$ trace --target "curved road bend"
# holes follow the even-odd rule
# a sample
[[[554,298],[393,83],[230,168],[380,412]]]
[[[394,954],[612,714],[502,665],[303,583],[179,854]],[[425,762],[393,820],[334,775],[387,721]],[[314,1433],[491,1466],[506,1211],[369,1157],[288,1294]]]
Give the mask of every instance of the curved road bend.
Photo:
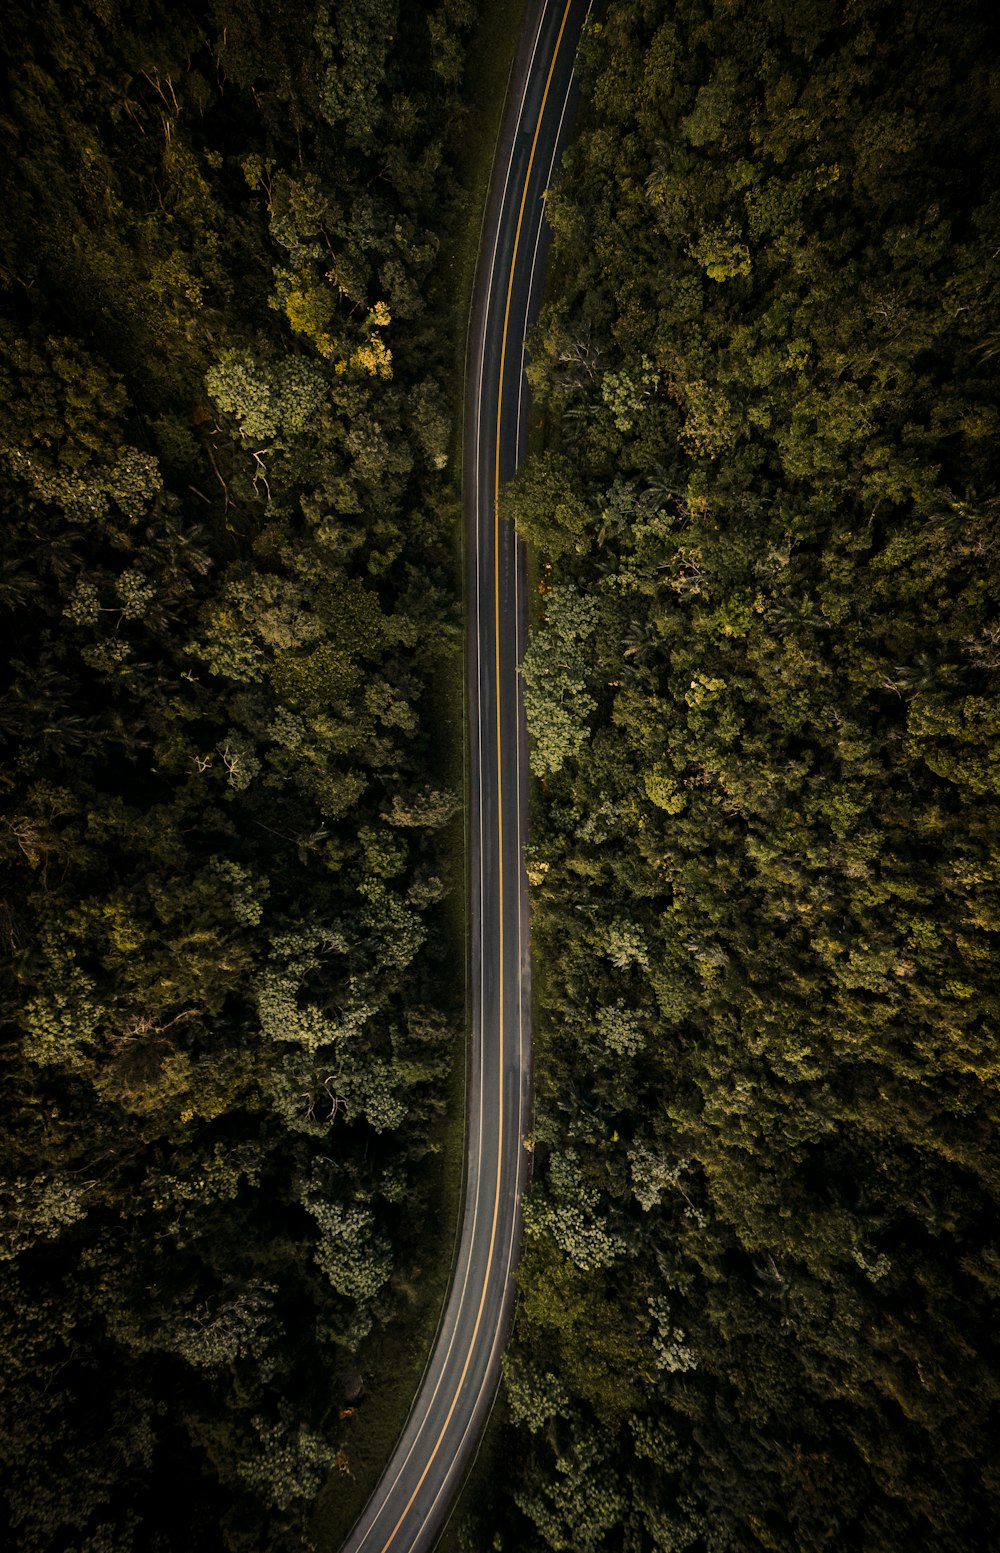
[[[547,240],[542,221],[544,190],[551,180],[572,95],[574,54],[589,0],[528,0],[489,196],[471,325],[466,396],[465,486],[469,665],[471,1042],[469,1067],[465,1201],[453,1279],[427,1366],[407,1423],[378,1487],[344,1547],[344,1553],[420,1553],[434,1547],[492,1404],[511,1315],[521,1227],[520,1199],[528,1157],[523,1145],[530,1112],[530,1006],[528,921],[522,845],[526,830],[527,744],[518,666],[526,638],[524,550],[497,514],[497,493],[522,458],[526,439],[523,340],[535,307]]]

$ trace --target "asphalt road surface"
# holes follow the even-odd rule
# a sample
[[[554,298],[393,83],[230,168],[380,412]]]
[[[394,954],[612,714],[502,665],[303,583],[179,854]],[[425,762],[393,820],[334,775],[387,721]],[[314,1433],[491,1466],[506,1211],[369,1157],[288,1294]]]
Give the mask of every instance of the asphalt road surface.
[[[344,1547],[344,1553],[412,1553],[433,1548],[477,1444],[496,1391],[514,1298],[514,1272],[521,1238],[521,1195],[530,1158],[524,1146],[530,1115],[530,963],[523,845],[526,833],[527,741],[518,666],[527,636],[523,548],[498,514],[497,494],[523,457],[526,439],[524,337],[537,305],[548,239],[543,220],[544,191],[551,180],[572,105],[574,55],[589,5],[586,0],[529,0],[510,82],[484,227],[468,357],[465,456],[470,777],[470,1037],[465,1198],[454,1274],[432,1351],[405,1429],[371,1500]]]

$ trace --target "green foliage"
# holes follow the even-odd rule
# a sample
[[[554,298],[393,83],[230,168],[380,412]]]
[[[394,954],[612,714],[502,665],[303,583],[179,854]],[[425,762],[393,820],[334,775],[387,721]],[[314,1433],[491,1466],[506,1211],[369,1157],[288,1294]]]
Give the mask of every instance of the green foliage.
[[[525,685],[525,699],[531,735],[531,769],[541,777],[558,771],[568,757],[578,754],[585,744],[587,733],[586,719],[597,705],[586,691],[587,645],[596,623],[597,607],[593,601],[566,587],[551,589],[546,597],[546,618],[544,627],[536,631],[522,668]]]
[[[527,464],[504,490],[502,503],[505,514],[528,540],[543,546],[548,554],[558,555],[583,545],[588,525],[587,507],[577,493],[571,466],[566,459],[552,453],[545,453]]]
[[[442,951],[456,808],[435,688],[459,638],[453,581],[453,494],[443,469],[453,413],[444,290],[433,257],[461,209],[451,170],[468,7],[448,3],[428,18],[393,6],[219,0],[190,12],[149,0],[134,6],[41,3],[6,7],[0,29],[11,74],[1,125],[4,218],[0,239],[0,589],[13,647],[0,687],[4,1121],[0,1154],[1,1453],[3,1545],[26,1552],[302,1548],[312,1504],[328,1475],[341,1494],[354,1463],[351,1417],[337,1417],[337,1375],[374,1369],[383,1328],[404,1313],[401,1291],[427,1252],[421,1228],[436,1196],[435,1124],[444,1104],[462,997]]]
[[[532,387],[545,412],[547,445],[515,481],[509,507],[538,552],[543,582],[524,672],[536,774],[530,867],[537,976],[535,1158],[517,1325],[508,1361],[510,1487],[491,1524],[517,1548],[966,1551],[1000,1537],[989,1437],[1000,1388],[989,1249],[998,1204],[996,1072],[998,645],[996,274],[989,257],[1000,196],[993,12],[972,0],[943,16],[931,5],[658,4],[613,0],[584,41],[587,120],[552,199],[555,285],[532,343]]]

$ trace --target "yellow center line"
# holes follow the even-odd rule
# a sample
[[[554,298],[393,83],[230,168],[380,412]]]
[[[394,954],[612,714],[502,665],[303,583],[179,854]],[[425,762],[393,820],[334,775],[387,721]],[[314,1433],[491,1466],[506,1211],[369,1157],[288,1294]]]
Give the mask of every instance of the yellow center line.
[[[483,1315],[494,1253],[500,1201],[503,1135],[504,986],[503,981],[504,949],[503,904],[503,793],[501,755],[500,614],[499,525],[500,441],[504,371],[515,268],[528,191],[541,125],[559,51],[573,0],[567,0],[554,48],[538,114],[523,186],[512,252],[501,340],[494,477],[494,558],[497,765],[499,920],[499,1116],[496,1185],[488,1258],[476,1320],[458,1385],[437,1439],[418,1481],[381,1552],[387,1553],[415,1500],[438,1453],[461,1395],[474,1351]]]

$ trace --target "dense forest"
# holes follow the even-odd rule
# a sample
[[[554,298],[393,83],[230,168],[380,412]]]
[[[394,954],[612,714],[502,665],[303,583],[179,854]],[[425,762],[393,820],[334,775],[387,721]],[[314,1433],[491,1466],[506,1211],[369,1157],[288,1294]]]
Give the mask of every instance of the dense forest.
[[[991,4],[928,0],[611,0],[584,47],[585,121],[548,206],[555,232],[553,287],[534,339],[533,380],[543,439],[506,502],[538,556],[535,624],[524,669],[537,788],[530,864],[536,991],[535,1165],[514,1341],[508,1357],[504,1470],[463,1535],[469,1549],[972,1553],[1000,1546],[998,1322],[1000,799],[1000,484],[1000,22]]]
[[[464,1520],[465,1547],[538,1553],[976,1553],[1000,1546],[998,1149],[1000,860],[1000,23],[984,0],[609,0],[584,40],[582,130],[547,206],[555,235],[550,295],[531,345],[538,446],[504,501],[537,559],[534,627],[524,671],[535,779],[530,855],[536,992],[534,1170],[496,1473]],[[0,1536],[17,1553],[287,1553],[310,1545],[316,1495],[353,1473],[353,1406],[378,1334],[410,1307],[440,1169],[441,1120],[464,1015],[446,903],[461,839],[452,682],[459,661],[452,323],[440,242],[468,213],[453,173],[472,0],[13,1],[4,8],[0,246],[0,579],[8,645],[0,691],[4,1102],[0,1156]]]
[[[3,604],[9,649],[0,698],[3,984],[0,1282],[0,1537],[8,1549],[89,1553],[297,1549],[320,1484],[352,1470],[350,1409],[374,1334],[408,1305],[464,1007],[442,900],[460,872],[460,728],[447,685],[461,686],[451,344],[437,254],[462,200],[450,167],[463,113],[457,92],[473,5],[324,0],[11,0],[0,19],[5,81],[0,111],[0,470]]]

